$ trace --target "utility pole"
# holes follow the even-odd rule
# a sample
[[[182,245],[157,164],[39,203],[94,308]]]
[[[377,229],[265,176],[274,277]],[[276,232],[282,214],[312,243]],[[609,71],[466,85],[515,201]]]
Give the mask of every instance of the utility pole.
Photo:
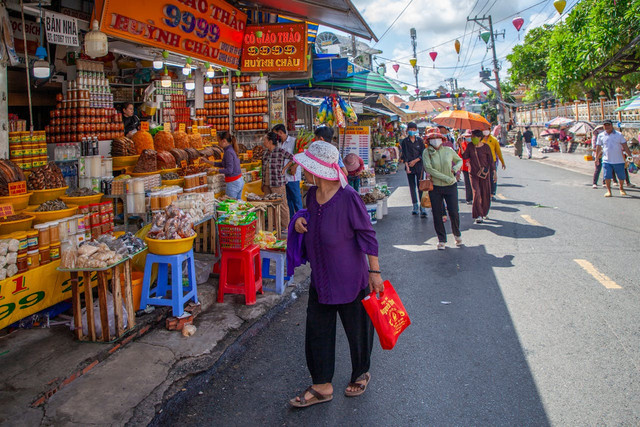
[[[419,89],[418,80],[419,68],[417,65],[417,39],[416,41],[417,35],[415,27],[410,29],[410,34],[413,51],[413,58],[416,64],[413,68],[415,79],[416,89]],[[420,100],[419,92],[416,92],[416,100]]]
[[[452,104],[453,104],[455,98],[456,109],[460,109],[460,104],[459,97],[455,97],[456,92],[457,94],[458,88],[458,82],[456,78],[449,78],[445,80],[450,86],[451,90],[451,94]]]
[[[505,119],[505,113],[502,94],[499,77],[499,67],[495,45],[495,39],[496,35],[494,33],[491,14],[490,16],[483,15],[482,19],[477,17],[471,18],[467,17],[467,21],[474,21],[482,28],[490,32],[491,47],[492,51],[494,70],[494,79],[496,84],[495,88],[486,82],[491,79],[482,78],[481,82],[487,86],[495,92],[498,102],[499,124],[501,127],[501,142],[506,144],[507,138],[507,133]],[[483,24],[482,21],[488,21],[488,27]],[[481,71],[481,77],[483,77],[483,73]]]

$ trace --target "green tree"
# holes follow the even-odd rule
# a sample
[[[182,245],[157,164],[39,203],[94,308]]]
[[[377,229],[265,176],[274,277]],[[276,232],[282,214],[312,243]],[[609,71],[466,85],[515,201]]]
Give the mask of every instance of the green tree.
[[[522,84],[532,87],[546,87],[547,75],[547,64],[549,53],[549,39],[553,31],[553,27],[549,25],[535,28],[528,32],[524,40],[524,44],[515,46],[512,51],[507,57],[511,64],[511,66],[508,71],[512,83],[516,86]]]

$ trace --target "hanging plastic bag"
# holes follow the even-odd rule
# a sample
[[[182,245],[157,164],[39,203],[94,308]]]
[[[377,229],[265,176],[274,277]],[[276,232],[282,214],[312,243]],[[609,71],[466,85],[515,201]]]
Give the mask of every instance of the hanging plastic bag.
[[[386,350],[391,350],[395,345],[399,336],[411,323],[408,315],[400,299],[395,290],[389,281],[384,281],[384,291],[380,293],[379,298],[374,291],[362,300],[362,302],[371,320],[380,340],[381,347]]]
[[[430,208],[432,207],[428,191],[424,191],[422,194],[421,202],[420,204],[422,208]]]
[[[535,138],[531,138],[531,147],[537,147],[537,139]]]

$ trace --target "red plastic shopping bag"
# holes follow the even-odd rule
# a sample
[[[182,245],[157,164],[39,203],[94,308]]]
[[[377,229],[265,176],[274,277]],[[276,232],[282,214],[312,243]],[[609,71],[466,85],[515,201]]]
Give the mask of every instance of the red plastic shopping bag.
[[[399,336],[411,323],[408,315],[397,293],[389,281],[384,281],[384,291],[379,293],[379,298],[374,291],[367,296],[362,301],[366,311],[370,317],[378,335],[380,340],[381,347],[386,350],[392,349],[395,345]]]

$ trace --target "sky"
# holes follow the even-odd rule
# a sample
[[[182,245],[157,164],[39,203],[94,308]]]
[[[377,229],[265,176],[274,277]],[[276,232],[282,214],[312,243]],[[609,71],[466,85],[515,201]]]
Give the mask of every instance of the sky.
[[[378,55],[377,63],[386,63],[386,76],[399,80],[408,86],[408,91],[413,94],[415,89],[415,79],[409,61],[413,56],[409,28],[416,28],[419,75],[419,86],[421,90],[434,90],[441,85],[447,87],[446,78],[457,78],[459,87],[482,91],[489,90],[479,81],[479,72],[482,66],[493,69],[491,51],[479,36],[482,30],[477,23],[467,22],[467,17],[491,15],[494,25],[494,31],[505,34],[504,39],[500,35],[496,41],[496,50],[501,69],[500,77],[505,78],[510,64],[505,58],[518,43],[522,43],[526,32],[545,23],[555,23],[562,18],[553,5],[554,0],[356,0],[351,0],[379,39],[378,44],[372,41],[368,44],[384,52]],[[518,33],[511,21],[518,16],[524,18],[524,25]],[[568,0],[564,12],[565,16],[579,0]],[[460,55],[456,53],[454,43],[457,38],[461,44]],[[321,26],[319,32],[325,31],[338,32],[333,29]],[[437,52],[435,63],[429,56],[429,52]],[[400,64],[398,74],[393,69],[392,64]],[[383,35],[398,16],[397,22]]]

